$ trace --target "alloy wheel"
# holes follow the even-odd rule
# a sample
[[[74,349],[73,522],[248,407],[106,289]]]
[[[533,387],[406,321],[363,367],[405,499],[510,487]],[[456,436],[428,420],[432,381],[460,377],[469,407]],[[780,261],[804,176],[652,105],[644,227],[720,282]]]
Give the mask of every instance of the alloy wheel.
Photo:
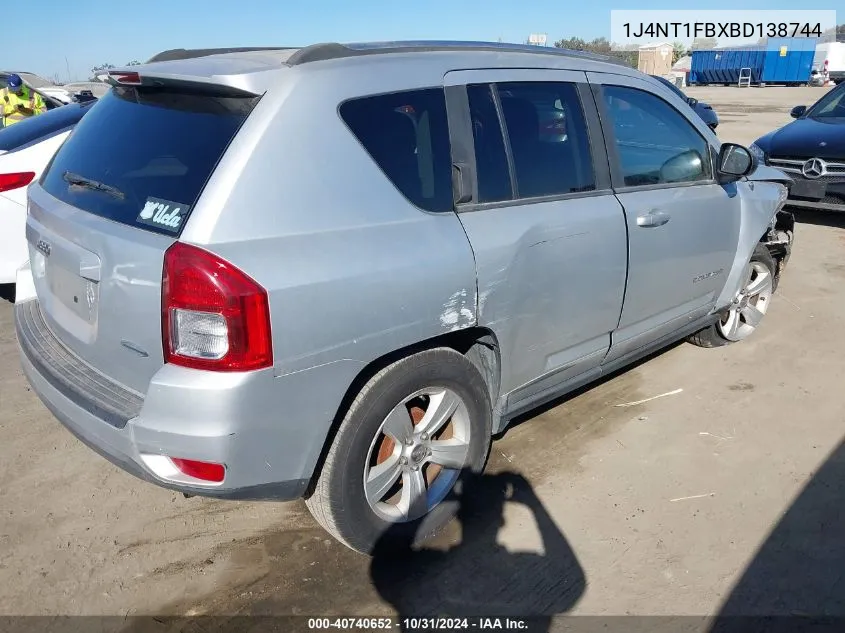
[[[765,263],[758,261],[752,261],[746,274],[744,285],[735,298],[727,312],[717,324],[720,334],[729,341],[740,341],[751,335],[756,329],[768,309],[773,293],[773,277],[771,271]]]
[[[431,387],[414,393],[394,407],[382,423],[370,446],[364,471],[363,483],[366,498],[372,510],[382,519],[395,523],[413,521],[422,517],[446,497],[459,477],[468,460],[471,437],[469,414],[465,403],[455,392],[447,388]]]

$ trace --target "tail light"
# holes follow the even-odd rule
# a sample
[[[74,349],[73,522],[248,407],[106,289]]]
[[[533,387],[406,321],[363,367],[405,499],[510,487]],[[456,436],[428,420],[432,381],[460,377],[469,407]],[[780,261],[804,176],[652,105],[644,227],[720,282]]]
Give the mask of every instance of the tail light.
[[[0,192],[11,191],[28,185],[35,179],[35,172],[19,172],[15,173],[0,174]]]
[[[176,242],[165,253],[162,286],[162,331],[164,358],[165,362],[185,367],[215,371],[248,371],[271,367],[273,362],[269,302],[266,290],[250,277],[228,262],[201,248]]]

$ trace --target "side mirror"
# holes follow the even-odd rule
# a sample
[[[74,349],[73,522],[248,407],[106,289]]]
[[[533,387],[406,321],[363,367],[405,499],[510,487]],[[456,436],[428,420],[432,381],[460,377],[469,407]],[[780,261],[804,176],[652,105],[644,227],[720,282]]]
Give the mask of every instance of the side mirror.
[[[661,182],[667,183],[697,181],[704,173],[704,166],[702,156],[695,150],[688,150],[669,159],[660,167],[660,174]]]
[[[755,163],[752,155],[748,149],[741,145],[730,143],[723,143],[720,149],[718,161],[718,173],[720,182],[724,183],[734,181],[750,173],[755,167]]]
[[[692,97],[687,97],[687,103],[693,108],[694,108],[698,105],[698,101],[696,98]]]
[[[796,119],[801,117],[806,111],[808,106],[801,105],[793,108],[790,113],[791,117]]]

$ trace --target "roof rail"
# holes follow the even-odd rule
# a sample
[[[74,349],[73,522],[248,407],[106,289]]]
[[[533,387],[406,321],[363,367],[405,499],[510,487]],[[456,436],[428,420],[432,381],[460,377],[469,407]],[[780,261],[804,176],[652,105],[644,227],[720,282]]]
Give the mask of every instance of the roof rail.
[[[241,47],[239,48],[219,48],[197,49],[171,49],[158,53],[149,59],[144,63],[189,59],[219,54],[261,51],[270,51],[289,50],[297,47]]]
[[[477,41],[393,41],[385,42],[345,44],[335,43],[320,43],[297,49],[285,62],[289,67],[313,62],[367,55],[410,52],[481,51],[512,52],[582,58],[625,66],[625,63],[613,57],[582,51],[550,47]]]

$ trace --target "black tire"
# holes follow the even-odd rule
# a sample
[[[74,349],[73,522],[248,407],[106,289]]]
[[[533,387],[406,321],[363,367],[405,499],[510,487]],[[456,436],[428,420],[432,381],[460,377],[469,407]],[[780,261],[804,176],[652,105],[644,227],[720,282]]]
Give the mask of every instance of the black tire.
[[[395,406],[417,391],[433,386],[442,386],[452,390],[462,399],[467,408],[471,432],[466,474],[483,472],[488,457],[492,431],[492,415],[489,391],[481,374],[474,364],[463,355],[449,348],[437,348],[412,355],[395,362],[379,372],[365,384],[345,414],[311,493],[306,499],[306,505],[318,523],[337,540],[354,550],[368,554],[378,545],[380,551],[394,542],[403,545],[425,540],[447,525],[457,512],[458,502],[448,496],[419,520],[405,523],[392,523],[379,517],[367,503],[363,482],[364,469],[370,447],[384,420]],[[462,483],[459,478],[454,487],[459,488]]]
[[[697,346],[704,348],[712,348],[724,346],[734,342],[724,337],[719,330],[716,323],[715,323],[687,337],[687,341]],[[777,287],[777,267],[767,247],[762,244],[758,244],[753,252],[750,262],[760,262],[766,265],[772,275],[773,285],[773,292]]]

